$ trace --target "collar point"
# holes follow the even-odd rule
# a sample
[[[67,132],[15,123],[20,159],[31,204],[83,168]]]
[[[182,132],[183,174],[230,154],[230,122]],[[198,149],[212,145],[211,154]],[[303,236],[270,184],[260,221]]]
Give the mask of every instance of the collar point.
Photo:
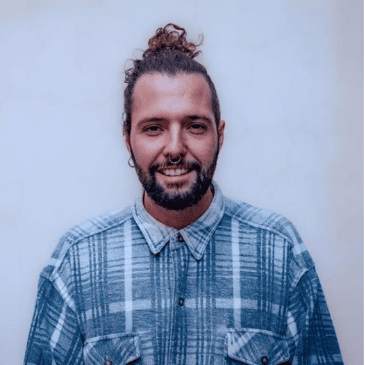
[[[198,261],[200,261],[202,258],[204,253],[199,253],[193,252],[192,254],[194,258]]]

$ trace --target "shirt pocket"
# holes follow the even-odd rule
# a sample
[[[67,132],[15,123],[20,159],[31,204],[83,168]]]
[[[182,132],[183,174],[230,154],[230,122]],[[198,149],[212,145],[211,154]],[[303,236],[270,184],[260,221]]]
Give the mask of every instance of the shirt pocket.
[[[290,358],[289,350],[287,342],[284,337],[276,334],[272,332],[263,330],[246,328],[243,328],[238,330],[232,329],[228,329],[226,337],[226,349],[228,358],[239,361],[248,365],[278,365],[287,363]]]
[[[93,338],[85,340],[83,352],[85,365],[125,365],[139,358],[140,358],[140,347],[138,335],[130,334],[112,334]]]

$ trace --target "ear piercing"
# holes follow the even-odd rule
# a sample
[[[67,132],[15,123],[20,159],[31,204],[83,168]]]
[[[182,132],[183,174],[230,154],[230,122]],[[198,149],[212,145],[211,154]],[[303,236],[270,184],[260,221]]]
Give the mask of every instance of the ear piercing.
[[[136,167],[135,166],[133,163],[133,161],[132,157],[129,157],[128,161],[128,165],[132,168]]]

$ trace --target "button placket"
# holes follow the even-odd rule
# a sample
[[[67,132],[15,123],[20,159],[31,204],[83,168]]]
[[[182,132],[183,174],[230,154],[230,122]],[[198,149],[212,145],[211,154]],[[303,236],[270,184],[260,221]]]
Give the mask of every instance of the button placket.
[[[173,322],[171,340],[171,356],[169,359],[169,364],[174,364],[178,363],[176,356],[178,355],[177,347],[179,342],[185,343],[183,339],[187,336],[185,314],[186,316],[185,307],[185,296],[187,280],[187,272],[189,264],[189,258],[190,252],[182,236],[178,232],[173,240],[176,245],[172,252],[174,260],[174,266],[176,275],[175,280],[174,304],[173,317]]]
[[[187,266],[183,272],[180,271],[180,279],[180,283],[178,286],[180,295],[184,295],[185,293],[185,289],[187,270]],[[176,237],[179,243],[184,243],[185,241],[180,232],[179,232]],[[183,296],[180,296],[178,302],[178,303],[181,308],[184,304],[184,300]],[[181,267],[180,270],[182,269]]]

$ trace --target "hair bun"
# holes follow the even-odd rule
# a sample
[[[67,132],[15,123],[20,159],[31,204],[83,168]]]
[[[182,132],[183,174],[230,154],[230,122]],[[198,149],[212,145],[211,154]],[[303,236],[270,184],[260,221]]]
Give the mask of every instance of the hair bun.
[[[196,57],[201,51],[196,51],[197,47],[201,45],[202,41],[197,45],[192,42],[187,42],[186,36],[187,34],[184,28],[182,28],[172,23],[168,23],[164,28],[158,28],[155,35],[149,39],[148,44],[149,48],[143,53],[143,58],[158,52],[162,52],[166,50],[175,51],[181,52],[192,58]]]

